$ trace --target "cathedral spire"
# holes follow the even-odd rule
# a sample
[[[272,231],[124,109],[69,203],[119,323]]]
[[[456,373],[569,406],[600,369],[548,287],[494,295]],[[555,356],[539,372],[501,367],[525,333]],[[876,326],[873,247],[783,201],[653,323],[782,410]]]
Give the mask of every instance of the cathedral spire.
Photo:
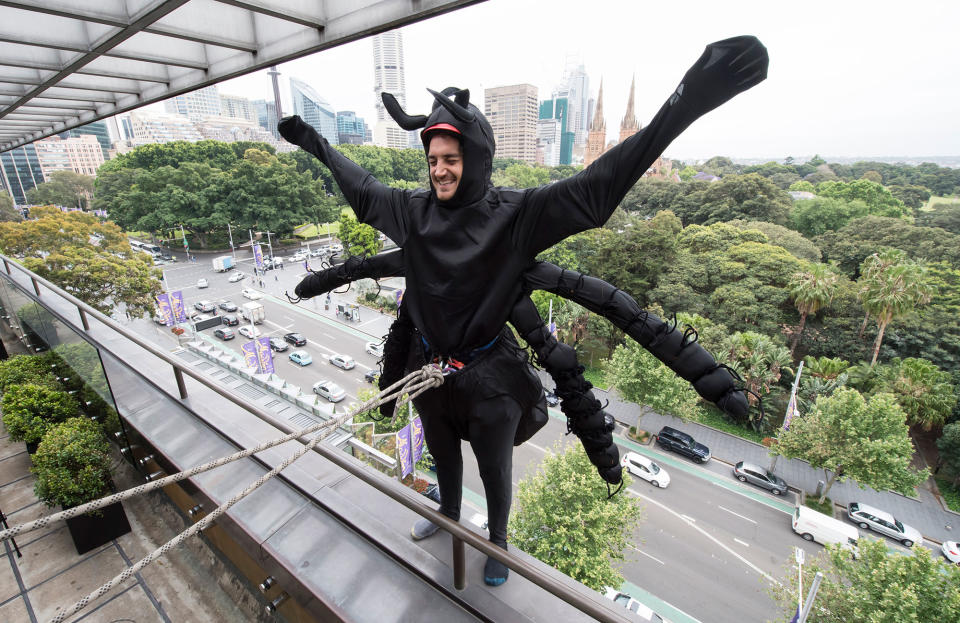
[[[595,131],[605,130],[605,122],[603,116],[603,83],[601,78],[598,97],[596,103],[594,118],[590,125],[589,130],[591,131]]]
[[[635,86],[635,74],[632,79],[626,111],[621,123],[619,141],[622,142],[627,138],[638,132],[640,127],[635,114],[634,108]]]
[[[603,117],[603,84],[601,79],[598,97],[597,97],[594,117],[589,129],[587,140],[584,151],[584,167],[588,166],[601,155],[603,154],[606,148],[606,130],[605,121]]]

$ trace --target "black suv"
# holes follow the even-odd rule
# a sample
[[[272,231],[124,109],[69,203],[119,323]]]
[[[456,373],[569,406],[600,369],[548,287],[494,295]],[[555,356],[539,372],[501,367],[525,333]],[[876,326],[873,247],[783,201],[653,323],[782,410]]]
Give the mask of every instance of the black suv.
[[[656,437],[657,444],[664,448],[681,454],[687,456],[698,463],[703,463],[707,461],[711,458],[711,453],[708,447],[695,441],[692,436],[677,430],[670,427],[663,427]]]

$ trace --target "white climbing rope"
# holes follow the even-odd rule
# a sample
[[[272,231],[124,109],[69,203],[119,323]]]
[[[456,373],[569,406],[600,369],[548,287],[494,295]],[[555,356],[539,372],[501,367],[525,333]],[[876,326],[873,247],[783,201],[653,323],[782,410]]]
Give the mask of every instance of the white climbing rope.
[[[393,384],[369,400],[347,413],[325,422],[316,424],[279,438],[170,476],[51,515],[0,532],[0,541],[41,528],[53,522],[83,514],[193,476],[298,438],[317,433],[310,441],[274,468],[260,477],[245,489],[181,533],[74,604],[66,610],[58,609],[51,623],[60,623],[101,597],[168,551],[208,526],[231,507],[275,476],[331,434],[335,428],[354,415],[376,408],[385,402],[397,399],[397,410],[427,390],[443,383],[443,374],[436,366],[426,365]]]

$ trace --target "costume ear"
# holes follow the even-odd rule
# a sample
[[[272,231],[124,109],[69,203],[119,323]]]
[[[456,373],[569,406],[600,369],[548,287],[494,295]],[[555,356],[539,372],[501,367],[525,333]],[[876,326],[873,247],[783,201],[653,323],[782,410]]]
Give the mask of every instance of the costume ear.
[[[467,109],[469,103],[469,99],[470,93],[468,89],[464,89],[458,91],[455,95],[455,102],[461,106],[465,109]]]
[[[451,100],[446,96],[433,90],[428,88],[427,90],[433,95],[436,101],[462,122],[468,123],[474,121],[475,117],[474,113],[456,102]]]
[[[387,92],[382,92],[381,97],[384,104],[388,112],[401,128],[408,131],[423,128],[426,124],[427,118],[425,115],[411,116],[404,112],[399,103],[393,95]]]

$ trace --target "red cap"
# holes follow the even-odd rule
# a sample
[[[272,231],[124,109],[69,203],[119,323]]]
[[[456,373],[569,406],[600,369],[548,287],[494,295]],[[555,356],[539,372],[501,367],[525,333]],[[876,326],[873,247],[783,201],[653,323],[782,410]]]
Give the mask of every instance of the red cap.
[[[424,129],[421,133],[422,138],[428,133],[434,131],[448,131],[460,135],[462,134],[460,130],[450,124],[446,123],[439,123]]]

